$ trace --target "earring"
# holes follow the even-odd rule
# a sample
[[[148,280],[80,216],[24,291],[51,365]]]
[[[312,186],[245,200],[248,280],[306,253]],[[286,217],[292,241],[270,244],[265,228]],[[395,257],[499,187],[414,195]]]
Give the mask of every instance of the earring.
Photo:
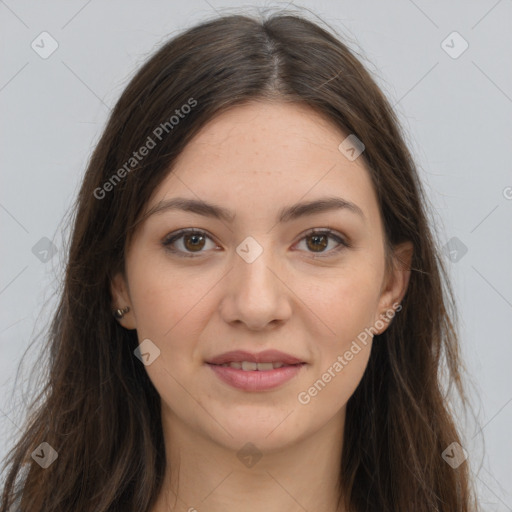
[[[122,319],[125,314],[131,309],[129,308],[131,307],[127,306],[123,309],[118,309],[113,312],[113,314],[117,320]]]

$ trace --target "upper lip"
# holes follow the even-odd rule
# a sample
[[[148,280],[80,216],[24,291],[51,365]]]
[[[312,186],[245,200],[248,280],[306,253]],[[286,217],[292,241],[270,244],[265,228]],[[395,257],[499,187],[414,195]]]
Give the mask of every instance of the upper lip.
[[[252,353],[240,350],[237,350],[224,353],[214,357],[206,362],[208,363],[218,365],[226,363],[247,361],[250,362],[262,363],[279,362],[289,365],[303,363],[303,361],[291,355],[275,350],[267,350],[257,353]]]

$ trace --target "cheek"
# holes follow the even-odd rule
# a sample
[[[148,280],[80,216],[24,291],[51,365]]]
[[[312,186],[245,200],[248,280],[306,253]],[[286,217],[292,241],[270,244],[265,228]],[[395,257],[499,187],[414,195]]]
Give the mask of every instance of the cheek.
[[[350,398],[362,378],[370,356],[372,341],[373,324],[380,294],[380,278],[378,265],[371,265],[361,257],[359,263],[346,268],[334,278],[311,289],[310,303],[313,309],[329,329],[323,329],[327,334],[318,337],[315,346],[317,364],[312,369],[311,382],[315,387],[311,390],[312,394],[319,393],[318,407],[336,404],[342,405]]]
[[[160,349],[160,355],[152,363],[145,368],[153,384],[166,404],[172,404],[173,409],[180,410],[179,402],[183,400],[183,385],[191,371],[191,364],[197,350],[195,342],[203,328],[206,316],[205,307],[207,302],[205,293],[213,284],[205,288],[204,273],[202,277],[189,273],[186,278],[176,270],[171,270],[169,264],[164,268],[156,261],[142,258],[142,264],[133,265],[130,283],[132,300],[136,314],[138,343],[148,338]],[[193,391],[193,386],[186,385],[195,396],[200,394]]]
[[[329,329],[323,328],[321,332],[325,334],[324,339],[332,345],[334,339],[338,344],[348,342],[360,332],[371,325],[379,302],[381,281],[378,269],[363,262],[359,265],[348,266],[335,275],[331,275],[328,279],[303,289],[301,293],[304,301]]]
[[[315,363],[306,381],[310,387],[301,390],[302,394],[298,396],[299,403],[306,405],[313,416],[324,417],[345,405],[358,386],[365,372],[371,352],[372,338],[370,329],[374,316],[377,292],[375,285],[356,277],[347,277],[347,279],[340,279],[335,287],[329,289],[328,300],[324,299],[323,305],[318,311],[323,321],[335,334],[331,332],[327,335],[318,337],[315,344]]]
[[[166,402],[178,406],[174,401],[184,393],[180,384],[188,380],[190,374],[200,368],[203,363],[201,347],[198,343],[212,313],[211,291],[219,279],[218,275],[205,272],[187,272],[171,269],[169,264],[143,258],[141,265],[132,269],[140,272],[133,272],[130,284],[137,325],[137,334],[139,343],[148,338],[160,349],[160,356],[146,370],[155,387]]]
[[[324,417],[329,417],[346,405],[360,383],[367,366],[371,350],[371,340],[366,344],[358,343],[358,347],[352,344],[352,350],[345,351],[339,350],[335,356],[326,365],[322,367],[318,374],[313,376],[310,387],[305,390],[298,398],[300,403],[313,408],[309,411],[313,416]],[[348,353],[350,358],[347,358]]]
[[[160,265],[146,261],[135,267],[130,283],[132,294],[132,299],[137,321],[137,330],[140,337],[154,337],[166,345],[176,337],[175,333],[187,328],[187,333],[190,338],[190,327],[197,327],[197,321],[202,309],[201,303],[204,299],[205,290],[209,289],[214,283],[205,282],[205,275],[188,273],[186,278],[176,270],[171,269],[169,265],[164,268]]]

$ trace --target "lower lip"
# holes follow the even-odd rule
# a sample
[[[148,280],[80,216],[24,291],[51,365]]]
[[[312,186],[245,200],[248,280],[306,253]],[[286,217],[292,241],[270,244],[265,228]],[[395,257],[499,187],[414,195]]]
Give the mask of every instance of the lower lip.
[[[265,371],[249,371],[216,365],[208,364],[219,378],[233,387],[247,391],[262,391],[275,388],[283,384],[291,379],[299,373],[304,365],[304,364],[285,366],[276,369]]]

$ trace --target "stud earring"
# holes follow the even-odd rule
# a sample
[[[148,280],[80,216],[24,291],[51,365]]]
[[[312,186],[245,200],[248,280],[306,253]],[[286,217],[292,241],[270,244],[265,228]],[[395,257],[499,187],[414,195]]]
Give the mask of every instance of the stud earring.
[[[125,314],[131,309],[129,308],[131,307],[127,306],[123,309],[118,309],[113,312],[113,314],[117,320],[122,319]]]

